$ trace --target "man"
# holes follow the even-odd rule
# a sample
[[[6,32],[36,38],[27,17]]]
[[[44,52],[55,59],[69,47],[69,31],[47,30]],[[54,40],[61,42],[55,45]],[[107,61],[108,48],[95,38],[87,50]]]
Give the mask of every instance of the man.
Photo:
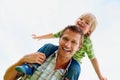
[[[67,26],[63,31],[61,34],[60,38],[59,39],[59,45],[58,49],[47,57],[47,59],[43,64],[42,61],[45,57],[45,55],[39,53],[38,55],[36,51],[36,54],[34,54],[31,55],[35,55],[44,56],[41,58],[29,55],[25,56],[16,63],[9,68],[8,69],[5,74],[4,79],[5,80],[15,80],[18,73],[15,71],[15,67],[23,64],[27,62],[28,63],[37,63],[41,64],[33,74],[32,76],[25,77],[26,79],[35,80],[71,80],[73,79],[69,79],[64,76],[67,74],[67,71],[70,65],[73,60],[72,57],[75,53],[75,52],[81,48],[83,39],[83,32],[77,27],[73,25],[71,26]],[[74,78],[78,78],[79,75],[76,75],[76,73],[72,73],[74,74],[68,75]],[[44,50],[46,45],[41,48]],[[51,45],[52,44],[47,44],[47,46]],[[75,79],[73,80],[77,80],[79,79]]]

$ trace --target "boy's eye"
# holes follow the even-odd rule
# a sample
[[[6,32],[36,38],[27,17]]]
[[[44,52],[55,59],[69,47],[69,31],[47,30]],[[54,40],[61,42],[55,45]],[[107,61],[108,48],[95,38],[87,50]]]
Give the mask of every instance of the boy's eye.
[[[88,24],[90,23],[86,22],[84,23]]]
[[[81,17],[80,20],[83,20]]]

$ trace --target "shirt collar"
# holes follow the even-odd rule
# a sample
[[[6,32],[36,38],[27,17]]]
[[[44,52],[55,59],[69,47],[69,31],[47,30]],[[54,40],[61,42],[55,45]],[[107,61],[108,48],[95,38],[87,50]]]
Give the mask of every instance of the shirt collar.
[[[58,50],[57,49],[54,53],[55,59],[56,60],[58,54]],[[68,65],[65,70],[68,71],[68,67],[69,68],[72,61],[72,57]]]

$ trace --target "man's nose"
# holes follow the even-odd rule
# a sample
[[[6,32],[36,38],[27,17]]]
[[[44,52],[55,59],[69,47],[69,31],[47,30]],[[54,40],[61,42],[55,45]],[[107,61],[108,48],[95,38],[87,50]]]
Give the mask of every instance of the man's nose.
[[[65,46],[69,48],[70,46],[71,48],[71,43],[69,41],[65,43]]]

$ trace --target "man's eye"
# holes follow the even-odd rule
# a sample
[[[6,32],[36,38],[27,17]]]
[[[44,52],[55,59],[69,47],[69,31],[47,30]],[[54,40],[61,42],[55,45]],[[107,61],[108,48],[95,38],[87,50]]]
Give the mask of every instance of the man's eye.
[[[77,42],[76,41],[72,41],[73,44],[77,44]]]
[[[68,39],[67,38],[63,38],[64,41],[68,41]]]

